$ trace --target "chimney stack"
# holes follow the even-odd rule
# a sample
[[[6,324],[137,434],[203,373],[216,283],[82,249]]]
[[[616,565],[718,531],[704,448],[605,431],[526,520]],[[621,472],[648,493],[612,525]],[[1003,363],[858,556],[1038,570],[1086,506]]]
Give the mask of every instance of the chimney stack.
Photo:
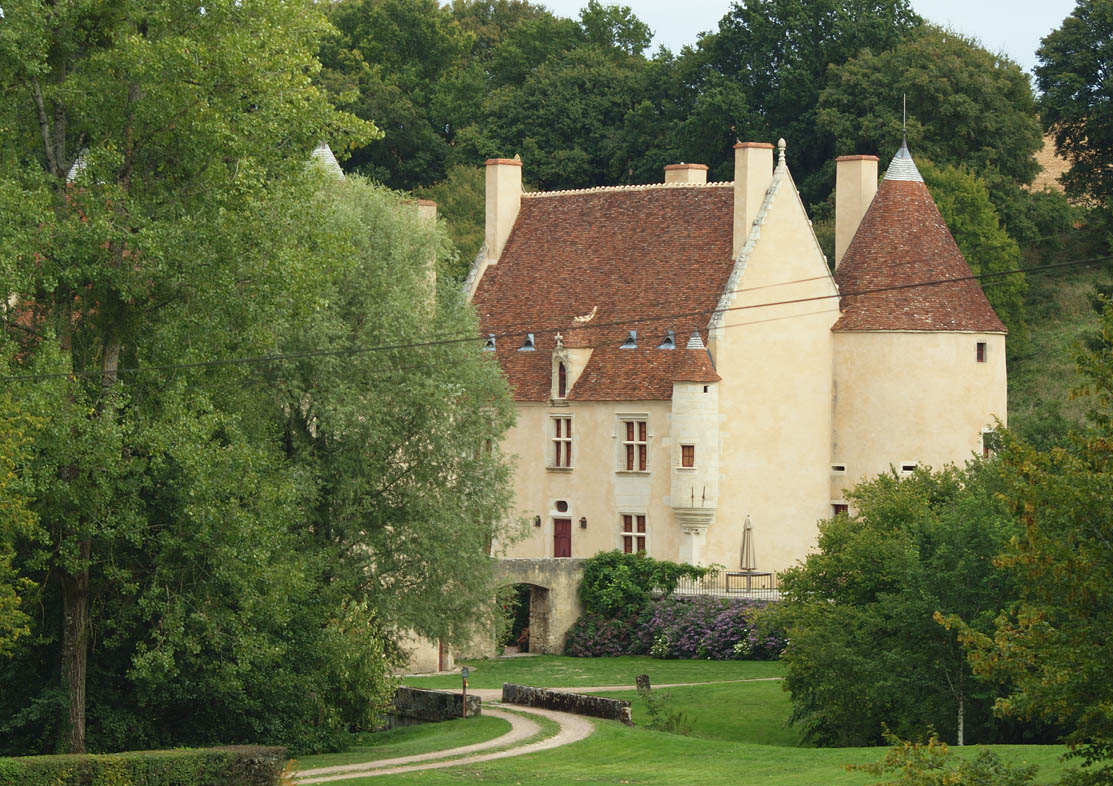
[[[841,156],[836,159],[835,230],[835,266],[840,263],[877,191],[878,157],[870,155]]]
[[[665,184],[706,184],[708,167],[702,164],[689,164],[682,163],[664,166]]]
[[[521,203],[522,187],[522,162],[517,157],[513,159],[490,159],[486,161],[485,200],[485,241],[487,250],[486,259],[489,264],[494,264],[500,256],[518,215]]]
[[[732,257],[737,258],[749,235],[754,221],[763,202],[767,191],[772,182],[773,170],[773,145],[768,143],[748,142],[734,144],[735,156],[733,247]]]

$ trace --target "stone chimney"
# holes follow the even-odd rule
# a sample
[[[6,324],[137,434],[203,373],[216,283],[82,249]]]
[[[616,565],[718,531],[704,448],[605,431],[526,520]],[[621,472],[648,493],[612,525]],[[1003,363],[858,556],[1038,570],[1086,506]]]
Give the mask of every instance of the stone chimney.
[[[702,164],[689,164],[682,163],[664,166],[665,184],[706,184],[708,167]]]
[[[771,183],[773,174],[773,145],[768,143],[747,142],[734,144],[735,156],[733,244],[732,258],[736,258],[744,245]]]
[[[517,218],[521,204],[522,186],[522,163],[517,157],[513,159],[491,159],[486,161],[485,202],[485,228],[486,260],[490,264],[497,262]]]
[[[839,156],[836,160],[835,231],[835,266],[839,264],[856,232],[859,225],[870,205],[877,190],[878,157],[870,155]]]

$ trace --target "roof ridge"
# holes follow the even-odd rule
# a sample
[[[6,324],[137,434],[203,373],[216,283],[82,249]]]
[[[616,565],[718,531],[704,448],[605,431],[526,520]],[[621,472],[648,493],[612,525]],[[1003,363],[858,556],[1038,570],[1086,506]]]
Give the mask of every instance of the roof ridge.
[[[704,183],[666,183],[644,184],[609,186],[599,186],[583,189],[572,189],[538,192],[526,192],[521,195],[523,199],[534,199],[558,196],[593,193],[618,192],[631,192],[658,189],[699,188],[733,187],[734,181],[716,181]]]

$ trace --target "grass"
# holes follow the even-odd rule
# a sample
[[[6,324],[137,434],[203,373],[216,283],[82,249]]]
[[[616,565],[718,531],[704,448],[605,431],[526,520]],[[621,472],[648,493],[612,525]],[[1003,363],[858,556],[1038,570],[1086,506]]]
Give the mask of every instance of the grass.
[[[613,658],[577,658],[549,655],[534,657],[467,660],[457,665],[468,665],[471,672],[469,679],[469,688],[500,688],[505,681],[542,687],[572,687],[626,685],[633,687],[637,674],[649,674],[652,684],[725,681],[730,680],[783,677],[783,668],[779,663],[771,661],[727,661],[663,660],[645,656],[628,656]],[[459,675],[424,677],[406,677],[403,681],[407,686],[430,689],[460,689],[461,681]]]
[[[613,722],[597,722],[596,734],[576,744],[526,756],[444,769],[344,781],[351,786],[445,786],[463,783],[500,784],[529,784],[535,786],[627,784],[673,786],[706,786],[710,783],[729,783],[733,786],[862,786],[878,781],[876,776],[844,770],[845,764],[874,762],[884,755],[880,748],[810,749],[675,736],[636,728],[630,729]],[[1049,746],[991,746],[1009,763],[1029,762],[1040,765],[1039,783],[1056,782],[1062,770],[1057,758],[1062,749]],[[970,746],[959,755],[974,756],[978,748]]]
[[[298,769],[309,769],[367,762],[426,753],[474,744],[496,738],[510,731],[510,723],[500,718],[481,716],[476,718],[460,719],[399,728],[366,735],[359,744],[345,752],[307,756],[297,759]]]
[[[726,741],[744,741],[755,744],[790,747],[800,744],[800,733],[784,724],[791,710],[790,698],[779,682],[756,682],[656,689],[655,693],[666,693],[670,696],[669,707],[673,710],[683,711],[691,724],[691,736]],[[631,701],[634,721],[639,726],[647,726],[649,719],[645,703],[635,691],[625,691],[602,694],[608,697]]]

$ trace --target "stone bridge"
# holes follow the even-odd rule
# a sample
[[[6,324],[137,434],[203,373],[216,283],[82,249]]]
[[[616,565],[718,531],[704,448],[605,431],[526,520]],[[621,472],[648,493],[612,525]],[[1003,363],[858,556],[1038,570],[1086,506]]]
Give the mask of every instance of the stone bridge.
[[[501,559],[494,570],[499,586],[522,584],[530,585],[530,652],[562,654],[567,632],[582,612],[578,591],[586,559]]]

